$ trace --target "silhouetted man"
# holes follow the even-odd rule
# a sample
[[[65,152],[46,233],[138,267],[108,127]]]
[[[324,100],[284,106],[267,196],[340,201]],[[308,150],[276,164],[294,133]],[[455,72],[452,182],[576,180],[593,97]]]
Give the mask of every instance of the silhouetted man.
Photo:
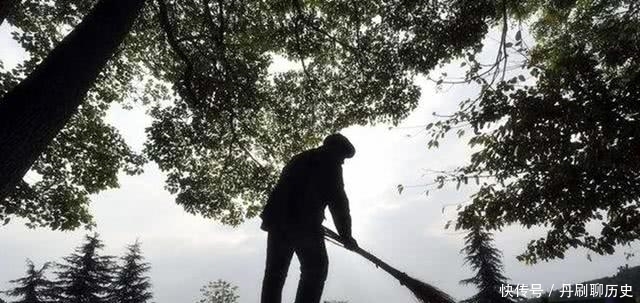
[[[342,165],[345,158],[351,158],[356,153],[353,145],[342,134],[333,134],[326,137],[321,147],[303,152],[293,157],[284,168],[276,185],[271,194],[261,215],[263,220],[262,229],[268,231],[267,253],[266,266],[262,289],[261,303],[281,303],[281,295],[290,262],[295,252],[301,264],[301,276],[296,295],[295,303],[319,303],[327,274],[328,261],[323,234],[322,223],[326,206],[329,207],[337,229],[344,240],[346,248],[353,249],[358,246],[351,234],[351,221],[348,202],[344,189],[342,178]]]

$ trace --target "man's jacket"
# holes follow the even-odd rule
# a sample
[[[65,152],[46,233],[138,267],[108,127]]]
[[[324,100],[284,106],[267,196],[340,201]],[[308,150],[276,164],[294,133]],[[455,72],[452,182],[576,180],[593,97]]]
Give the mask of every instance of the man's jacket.
[[[261,216],[263,220],[262,229],[269,231],[276,230],[296,232],[321,232],[325,206],[329,207],[337,229],[342,237],[351,237],[351,221],[347,196],[344,191],[344,186],[342,176],[341,160],[332,159],[324,149],[321,147],[300,153],[292,158],[283,169],[276,185],[269,197]]]

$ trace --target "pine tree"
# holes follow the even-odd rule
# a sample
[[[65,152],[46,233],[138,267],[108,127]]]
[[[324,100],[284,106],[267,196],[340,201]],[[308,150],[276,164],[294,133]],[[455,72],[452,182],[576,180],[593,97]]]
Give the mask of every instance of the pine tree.
[[[149,263],[144,262],[144,258],[141,253],[140,242],[136,241],[135,243],[127,247],[127,253],[121,259],[123,264],[118,266],[113,284],[111,290],[111,303],[142,303],[149,302],[153,296],[150,290],[151,286],[150,279],[146,274],[150,269]]]
[[[62,303],[107,303],[108,299],[109,287],[112,282],[112,273],[114,269],[113,257],[100,255],[100,251],[104,246],[97,233],[91,236],[85,236],[85,243],[79,247],[71,255],[64,258],[65,264],[58,265],[60,270],[57,272],[59,281],[59,290]]]
[[[509,303],[514,301],[511,298],[503,297],[501,287],[508,284],[507,279],[503,274],[502,252],[493,245],[493,235],[477,225],[465,236],[465,247],[460,251],[466,254],[464,263],[469,265],[477,273],[472,277],[459,282],[464,285],[473,284],[478,288],[479,292],[473,296],[467,299],[462,301],[462,303]]]
[[[54,283],[46,278],[45,274],[46,270],[50,267],[51,263],[47,262],[40,269],[36,269],[34,264],[31,260],[27,260],[27,267],[26,276],[15,280],[11,280],[10,282],[18,285],[11,290],[3,292],[12,297],[19,297],[20,299],[16,301],[12,303],[45,303],[54,302]]]

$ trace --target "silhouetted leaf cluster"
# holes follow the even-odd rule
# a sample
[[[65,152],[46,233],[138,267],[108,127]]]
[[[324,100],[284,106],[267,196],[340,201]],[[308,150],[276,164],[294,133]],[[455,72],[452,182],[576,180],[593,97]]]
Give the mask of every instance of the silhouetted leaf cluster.
[[[448,131],[466,128],[473,131],[469,144],[477,149],[469,164],[456,171],[458,181],[480,176],[485,178],[470,203],[461,212],[456,225],[457,229],[470,229],[479,219],[488,230],[499,230],[505,226],[516,223],[527,227],[542,226],[548,229],[546,236],[532,241],[519,259],[529,263],[562,257],[569,248],[583,247],[600,254],[612,254],[617,245],[627,244],[640,238],[640,135],[640,35],[640,13],[636,1],[504,1],[496,3],[496,10],[503,12],[502,34],[497,60],[487,65],[476,59],[477,53],[471,52],[465,57],[467,73],[462,83],[478,84],[481,92],[478,97],[463,101],[457,113],[434,124],[432,142],[441,139]],[[530,48],[524,43],[521,29],[509,31],[507,19],[527,20],[536,45]],[[589,231],[589,223],[600,223],[599,232]],[[525,60],[514,65],[514,57]],[[520,69],[524,74],[513,74]]]
[[[77,114],[33,167],[34,179],[27,179],[11,197],[0,205],[0,218],[25,217],[31,226],[46,226],[56,229],[71,229],[92,223],[87,207],[90,194],[117,186],[117,174],[121,169],[137,174],[146,158],[156,162],[167,175],[167,189],[178,196],[176,201],[188,211],[234,225],[257,214],[280,166],[293,154],[318,143],[325,135],[350,125],[387,121],[396,123],[416,107],[420,93],[413,80],[418,73],[425,73],[440,63],[481,47],[480,42],[496,13],[488,0],[422,1],[220,1],[196,0],[178,1],[161,0],[148,2],[130,35],[104,71]],[[30,57],[15,69],[0,74],[0,88],[5,92],[33,69],[71,27],[78,23],[95,2],[75,0],[19,2],[6,21],[17,29],[13,35]],[[105,121],[106,112],[114,103],[145,106],[152,120],[143,156],[131,149],[116,130]],[[269,70],[273,60],[284,57],[292,68],[284,71]]]

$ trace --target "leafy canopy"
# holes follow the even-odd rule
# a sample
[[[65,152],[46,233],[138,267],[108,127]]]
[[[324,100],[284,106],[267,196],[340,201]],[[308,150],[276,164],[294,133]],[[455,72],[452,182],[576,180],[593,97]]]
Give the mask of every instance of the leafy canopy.
[[[0,203],[0,218],[7,220],[13,217],[27,218],[30,226],[46,226],[56,229],[73,229],[92,222],[88,209],[89,195],[118,186],[117,172],[139,173],[144,160],[154,161],[167,175],[167,188],[186,211],[234,225],[257,214],[279,167],[291,155],[317,144],[323,136],[350,125],[385,121],[396,123],[416,107],[420,92],[412,81],[418,73],[426,73],[440,62],[459,56],[466,50],[478,49],[482,38],[495,14],[490,1],[455,0],[444,3],[436,1],[258,1],[160,0],[149,1],[123,46],[113,57],[76,115],[32,168],[37,178],[24,182],[8,200]],[[65,0],[47,1],[20,2],[7,20],[15,29],[14,36],[30,57],[14,69],[0,73],[0,90],[5,92],[32,70],[57,43],[66,32],[80,21],[96,1]],[[129,147],[118,131],[104,120],[107,110],[115,104],[145,106],[153,122],[147,130],[148,139],[141,155]],[[280,72],[269,70],[274,58],[284,58],[291,63],[292,69]]]
[[[457,129],[460,136],[466,127],[474,131],[469,143],[477,149],[469,163],[447,176],[439,176],[441,182],[453,179],[460,184],[475,179],[480,187],[458,215],[456,229],[471,229],[478,222],[491,231],[512,224],[520,224],[528,228],[542,226],[547,228],[547,236],[531,241],[519,259],[529,263],[562,257],[569,248],[583,247],[599,254],[612,254],[617,245],[625,245],[640,238],[640,116],[640,11],[636,1],[583,1],[507,1],[498,3],[497,9],[503,12],[502,39],[496,61],[485,66],[476,59],[477,52],[468,52],[466,60],[467,72],[463,83],[477,83],[480,87],[479,97],[463,101],[455,114],[430,126],[433,147],[449,131]],[[512,18],[532,22],[530,29],[536,44],[530,48],[526,47],[521,30],[509,30],[507,21]],[[594,232],[589,223],[596,223],[601,227]],[[519,76],[514,69],[522,69]]]

